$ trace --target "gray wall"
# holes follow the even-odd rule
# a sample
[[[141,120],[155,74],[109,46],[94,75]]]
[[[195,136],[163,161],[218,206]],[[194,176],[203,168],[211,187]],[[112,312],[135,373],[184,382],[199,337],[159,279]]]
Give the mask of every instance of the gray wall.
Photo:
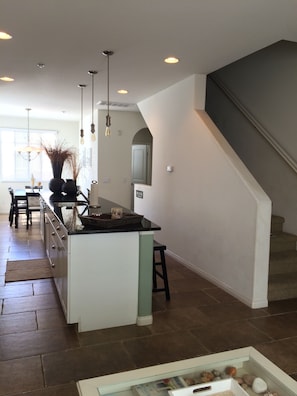
[[[273,213],[285,216],[285,231],[297,233],[297,175],[277,152],[262,136],[217,85],[214,81],[217,81],[225,87],[272,137],[295,162],[297,158],[297,47],[296,43],[281,41],[217,71],[208,76],[206,103],[206,110],[234,149],[271,199],[273,204]]]

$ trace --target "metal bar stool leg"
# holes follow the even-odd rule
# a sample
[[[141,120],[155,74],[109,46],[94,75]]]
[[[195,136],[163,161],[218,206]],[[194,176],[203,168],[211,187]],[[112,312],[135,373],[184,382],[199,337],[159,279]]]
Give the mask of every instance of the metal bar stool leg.
[[[165,254],[166,246],[158,243],[159,242],[154,241],[153,263],[153,292],[156,292],[165,291],[166,299],[166,300],[170,300],[170,295],[168,278],[166,264]],[[164,287],[157,288],[157,277],[160,277],[163,281]],[[157,261],[156,257],[158,251],[159,252],[160,260],[161,261]],[[161,266],[161,271],[157,270],[157,266]]]

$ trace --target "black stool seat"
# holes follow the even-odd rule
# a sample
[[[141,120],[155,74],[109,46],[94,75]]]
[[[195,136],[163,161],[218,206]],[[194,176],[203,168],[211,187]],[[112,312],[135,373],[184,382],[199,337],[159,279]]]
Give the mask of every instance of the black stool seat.
[[[156,292],[165,291],[166,299],[166,300],[170,300],[170,295],[168,279],[167,272],[165,257],[165,255],[166,245],[161,244],[156,241],[154,241],[153,252],[153,292]],[[163,281],[164,287],[158,287],[157,284],[157,276],[161,278]],[[159,252],[159,260],[161,261],[157,261],[157,252]],[[160,266],[160,271],[159,269]]]

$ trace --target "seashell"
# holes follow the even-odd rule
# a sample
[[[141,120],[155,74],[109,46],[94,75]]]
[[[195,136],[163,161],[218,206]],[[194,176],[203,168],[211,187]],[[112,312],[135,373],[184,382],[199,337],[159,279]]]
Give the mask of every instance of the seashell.
[[[214,378],[214,374],[210,372],[206,371],[205,371],[201,373],[200,378],[203,383],[207,382],[211,382]]]
[[[192,378],[184,378],[185,381],[188,386],[196,385],[195,384],[195,380]]]
[[[212,369],[212,372],[215,378],[216,377],[220,377],[221,376],[221,372],[218,370],[214,369],[213,371]]]
[[[234,378],[240,386],[241,385],[243,384],[243,378],[241,377],[236,377]]]
[[[236,374],[237,372],[237,369],[236,368],[232,366],[229,366],[225,368],[225,372],[226,374],[232,376],[233,378]]]
[[[252,375],[248,374],[244,374],[242,378],[243,378],[244,383],[248,385],[248,386],[252,386],[253,383],[256,377]]]
[[[241,385],[244,390],[247,391],[249,388],[249,386],[245,383],[244,383]]]
[[[263,393],[267,391],[267,385],[265,381],[261,378],[260,377],[256,377],[253,382],[252,386],[252,390],[256,393]]]

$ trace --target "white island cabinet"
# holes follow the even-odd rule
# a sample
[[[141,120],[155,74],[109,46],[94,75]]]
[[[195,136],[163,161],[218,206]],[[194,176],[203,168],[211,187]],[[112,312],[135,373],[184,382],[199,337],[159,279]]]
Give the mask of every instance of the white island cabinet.
[[[44,199],[43,205],[45,209],[44,240],[47,254],[50,262],[57,291],[68,323],[77,323],[79,332],[87,331],[133,324],[143,325],[152,324],[152,309],[151,305],[152,289],[152,262],[154,230],[161,229],[145,219],[142,223],[133,227],[113,230],[98,230],[83,228],[77,214],[88,207],[71,203],[68,207],[56,201],[50,204]],[[107,207],[107,201],[102,200]],[[109,206],[116,205],[111,202]]]
[[[67,323],[79,323],[79,331],[84,331],[133,324],[137,322],[138,299],[139,236],[137,232],[119,233],[76,235],[69,236],[68,251],[68,298]]]
[[[236,367],[238,375],[249,374],[262,378],[266,382],[270,393],[277,392],[278,396],[297,396],[297,382],[290,377],[255,349],[252,347],[238,349],[170,363],[157,365],[130,371],[93,378],[79,381],[77,385],[80,396],[131,396],[135,395],[132,389],[133,386],[176,376],[189,377],[196,377],[202,372],[216,370],[223,371],[228,366]],[[209,391],[195,393],[202,396],[214,394]],[[254,396],[259,396],[257,395],[249,387],[248,394]],[[184,392],[188,395],[193,394],[193,392]]]

